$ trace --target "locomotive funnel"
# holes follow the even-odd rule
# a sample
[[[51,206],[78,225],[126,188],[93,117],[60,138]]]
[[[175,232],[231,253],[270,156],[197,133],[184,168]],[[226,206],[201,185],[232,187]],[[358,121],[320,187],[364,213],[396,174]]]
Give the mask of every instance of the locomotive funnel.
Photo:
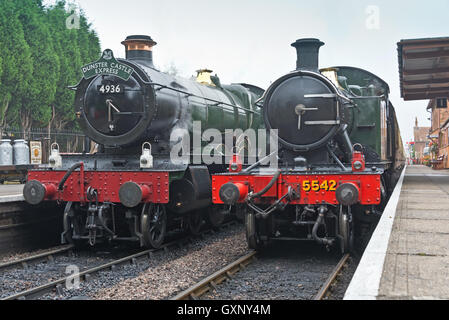
[[[310,38],[305,39],[300,39],[293,43],[292,47],[296,48],[297,52],[297,70],[303,69],[308,70],[314,71],[318,71],[319,65],[319,53],[320,47],[325,44],[318,39]]]
[[[152,68],[154,68],[153,59],[153,55],[152,51],[153,47],[157,44],[150,36],[140,35],[132,35],[127,37],[125,41],[122,42],[126,49],[126,59],[131,60],[138,60],[143,63]]]

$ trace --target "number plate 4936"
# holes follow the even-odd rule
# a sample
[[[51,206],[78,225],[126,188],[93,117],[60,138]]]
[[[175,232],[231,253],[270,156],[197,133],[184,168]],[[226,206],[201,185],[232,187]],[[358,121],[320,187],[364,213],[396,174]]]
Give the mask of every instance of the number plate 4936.
[[[114,84],[108,85],[104,85],[104,84],[98,86],[98,91],[102,94],[120,94],[124,93],[124,88],[120,85],[112,85]]]

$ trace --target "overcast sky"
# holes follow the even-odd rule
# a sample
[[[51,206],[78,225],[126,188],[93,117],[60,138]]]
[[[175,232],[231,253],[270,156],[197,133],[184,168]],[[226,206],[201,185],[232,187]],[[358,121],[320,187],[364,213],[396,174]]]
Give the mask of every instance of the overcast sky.
[[[280,76],[294,69],[296,64],[296,53],[290,44],[299,38],[310,37],[319,38],[327,44],[321,49],[320,67],[345,65],[363,68],[375,73],[389,83],[391,90],[391,99],[396,108],[404,140],[409,141],[413,134],[414,118],[418,117],[421,126],[430,125],[429,114],[425,111],[428,101],[404,102],[400,97],[397,48],[397,42],[403,39],[449,36],[449,25],[448,21],[449,1],[445,0],[418,1],[412,0],[379,1],[349,0],[332,1],[328,0],[234,0],[220,1],[212,0],[172,1],[156,0],[75,0],[83,9],[99,35],[103,49],[109,48],[114,50],[116,57],[124,57],[124,48],[120,43],[129,34],[146,34],[152,36],[158,43],[154,51],[155,64],[164,70],[172,63],[177,66],[183,76],[190,77],[199,68],[211,68],[220,76],[222,83],[241,82],[251,83],[266,88]]]

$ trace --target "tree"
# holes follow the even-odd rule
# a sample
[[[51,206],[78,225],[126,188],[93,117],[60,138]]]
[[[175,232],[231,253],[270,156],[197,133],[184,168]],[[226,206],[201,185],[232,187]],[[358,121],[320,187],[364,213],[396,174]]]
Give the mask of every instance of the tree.
[[[2,73],[0,77],[0,125],[2,128],[6,125],[16,125],[20,122],[18,117],[20,106],[20,97],[27,95],[33,71],[33,65],[31,59],[31,51],[25,39],[24,31],[13,1],[0,1],[0,36],[1,44],[0,57],[2,61]]]
[[[47,124],[51,119],[52,112],[50,107],[55,98],[57,77],[60,71],[60,66],[59,57],[56,55],[54,47],[54,40],[50,32],[46,15],[41,0],[15,0],[14,3],[19,14],[19,20],[21,21],[26,41],[31,51],[31,59],[33,66],[32,78],[28,85],[27,94],[21,97],[20,117],[22,128],[26,134],[29,133],[34,122],[41,127]]]
[[[2,59],[0,55],[0,87],[1,85],[1,77],[3,70],[3,68]],[[2,43],[0,40],[0,48],[2,47]]]
[[[66,10],[66,0],[60,0],[51,6],[44,6],[41,0],[0,0],[0,127],[21,125],[25,132],[29,132],[32,126],[44,127],[53,126],[59,129],[73,128],[77,126],[73,110],[74,92],[68,89],[68,86],[77,84],[81,77],[80,67],[89,62],[97,60],[101,52],[98,36],[92,28],[84,14],[80,13],[80,29],[67,29],[66,20],[73,13]]]
[[[65,9],[66,1],[60,1],[48,9],[48,17],[50,24],[50,28],[54,38],[55,44],[55,51],[59,58],[61,66],[62,72],[59,72],[57,80],[55,98],[51,105],[52,116],[49,122],[49,126],[59,130],[63,128],[70,122],[74,120],[75,118],[72,106],[74,99],[74,93],[67,87],[77,83],[77,73],[75,69],[81,62],[80,54],[77,46],[73,44],[76,38],[76,30],[68,30],[63,22],[68,18],[69,14]]]
[[[48,8],[48,14],[52,32],[58,44],[55,49],[59,57],[64,70],[59,75],[54,103],[52,105],[52,117],[51,126],[57,129],[68,128],[76,128],[77,124],[73,110],[74,94],[73,90],[68,90],[68,86],[72,86],[78,83],[82,75],[80,71],[82,66],[89,62],[97,60],[101,53],[98,36],[91,28],[81,10],[80,13],[80,29],[69,29],[60,21],[65,21],[73,13],[65,11],[66,1],[60,0],[53,6]]]

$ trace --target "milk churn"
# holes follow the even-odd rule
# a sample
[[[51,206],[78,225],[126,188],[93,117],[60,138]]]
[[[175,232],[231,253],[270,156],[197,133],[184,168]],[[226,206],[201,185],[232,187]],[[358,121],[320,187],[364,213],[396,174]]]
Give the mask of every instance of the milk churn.
[[[11,144],[11,140],[7,139],[5,139],[0,141],[0,165],[5,166],[9,166],[13,165],[13,148]]]
[[[30,149],[25,140],[15,140],[14,147],[13,146],[14,152],[14,165],[29,165],[30,163]]]

